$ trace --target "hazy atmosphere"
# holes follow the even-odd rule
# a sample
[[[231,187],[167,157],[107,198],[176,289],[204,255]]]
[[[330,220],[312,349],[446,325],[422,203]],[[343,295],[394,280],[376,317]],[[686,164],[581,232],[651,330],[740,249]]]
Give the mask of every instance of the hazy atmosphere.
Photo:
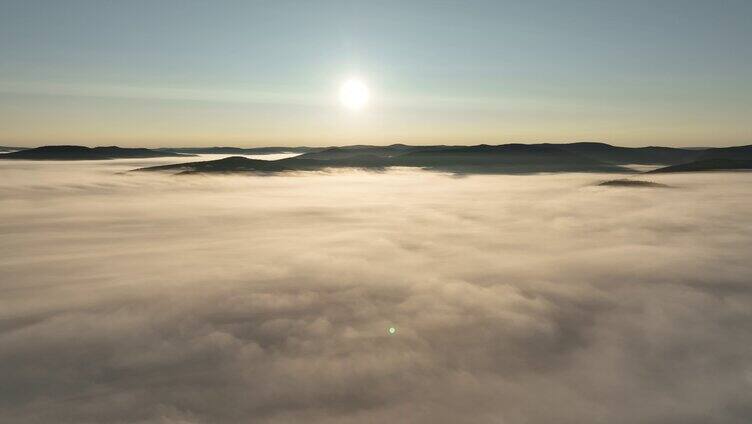
[[[745,0],[656,0],[412,1],[195,1],[7,0],[0,2],[0,145],[87,144],[135,146],[267,145],[416,144],[468,144],[514,142],[603,141],[622,145],[721,146],[751,142],[752,97],[752,2]],[[336,90],[342,80],[354,76],[367,81],[372,93],[371,107],[356,116],[337,107]]]
[[[465,424],[750,424],[752,418],[752,0],[392,1],[0,0],[0,423],[25,424]]]

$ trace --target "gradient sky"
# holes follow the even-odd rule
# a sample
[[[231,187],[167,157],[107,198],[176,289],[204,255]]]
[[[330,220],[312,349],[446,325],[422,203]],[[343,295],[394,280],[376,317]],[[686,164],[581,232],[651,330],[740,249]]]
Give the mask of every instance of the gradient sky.
[[[210,1],[1,0],[0,5],[0,144],[25,146],[66,143],[134,146],[391,144],[397,142],[416,144],[452,143],[459,144],[553,141],[602,141],[624,145],[716,146],[752,143],[752,0],[604,1]],[[368,81],[373,99],[366,109],[356,113],[342,109],[337,100],[338,86],[351,75]]]

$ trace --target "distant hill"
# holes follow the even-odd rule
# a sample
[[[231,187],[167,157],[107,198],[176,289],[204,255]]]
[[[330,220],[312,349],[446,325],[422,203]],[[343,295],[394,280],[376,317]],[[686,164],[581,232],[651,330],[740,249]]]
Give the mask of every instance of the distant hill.
[[[752,170],[752,159],[735,159],[715,158],[713,159],[705,159],[683,164],[665,167],[650,171],[647,173],[666,173],[689,172],[719,171],[738,170]]]
[[[390,157],[394,158],[400,156],[406,161],[409,156],[404,156],[413,153],[415,161],[419,155],[425,159],[429,156],[434,156],[435,160],[440,160],[439,156],[446,157],[450,154],[463,154],[467,156],[475,154],[484,155],[485,158],[474,161],[477,166],[479,161],[490,162],[496,161],[486,155],[502,154],[510,157],[528,152],[534,155],[555,153],[561,155],[563,151],[598,162],[604,165],[624,165],[633,164],[656,165],[670,165],[688,162],[696,159],[702,154],[701,150],[661,147],[644,147],[634,148],[615,146],[603,143],[584,142],[556,144],[551,143],[533,144],[519,144],[464,146],[448,146],[444,145],[424,146],[410,146],[402,144],[398,144],[387,146],[366,146],[362,145],[333,147],[299,156],[305,159],[329,160],[346,158],[357,155],[370,154],[382,157]],[[570,162],[571,158],[563,160]]]
[[[703,152],[699,150],[663,147],[654,147],[656,146],[633,148],[615,146],[603,143],[587,142],[579,143],[555,144],[553,146],[575,153],[608,163],[622,165],[634,164],[653,165],[670,165],[688,162],[697,159]]]
[[[140,169],[140,171],[159,171],[180,170],[191,173],[206,172],[274,172],[296,170],[310,171],[328,168],[349,167],[373,169],[380,169],[396,166],[415,167],[457,173],[512,173],[565,172],[635,172],[629,169],[606,163],[561,149],[552,145],[537,145],[510,144],[497,146],[484,145],[455,147],[439,146],[424,147],[399,145],[387,146],[350,146],[326,149],[319,152],[313,152],[295,157],[273,161],[260,161],[239,157],[228,158],[215,161],[197,162]]]
[[[325,148],[318,151],[308,153],[298,156],[298,158],[305,159],[328,160],[340,160],[364,155],[375,156],[383,158],[390,158],[400,156],[408,153],[420,151],[428,151],[447,148],[449,146],[410,146],[402,144],[394,144],[387,146],[380,146],[358,145]]]
[[[63,145],[57,145],[55,146],[45,146],[34,148],[26,149],[0,155],[0,159],[37,160],[101,160],[114,159],[137,158],[176,157],[189,157],[194,155],[182,154],[178,153],[152,150],[143,148],[122,148],[115,146],[111,146],[90,148],[85,146]]]
[[[180,174],[205,173],[254,172],[275,172],[288,171],[293,170],[276,161],[269,161],[252,159],[241,156],[231,156],[223,159],[157,166],[137,169],[133,171],[174,171]]]
[[[602,182],[597,185],[602,186],[627,187],[635,187],[658,188],[666,188],[671,186],[663,184],[650,181],[635,180],[625,179],[616,179]]]
[[[301,147],[266,147],[250,148],[228,147],[185,147],[181,148],[159,148],[154,150],[159,151],[192,154],[223,154],[246,155],[280,154],[281,153],[304,153],[321,151],[327,148]]]
[[[565,150],[557,146],[549,144],[521,144],[489,145],[485,145],[439,148],[410,152],[393,159],[392,164],[398,166],[410,166],[464,173],[497,173],[566,172],[633,172],[626,168],[610,164],[582,155]]]
[[[305,147],[270,147],[248,148],[226,147],[174,148],[147,149],[143,148],[123,148],[112,146],[91,148],[71,145],[45,146],[0,154],[0,159],[55,160],[94,160],[135,158],[186,157],[201,154],[231,154],[235,156],[214,161],[200,161],[139,169],[139,171],[177,171],[181,173],[310,171],[331,168],[348,168],[383,169],[391,167],[412,167],[461,174],[495,173],[500,174],[516,174],[550,172],[573,172],[636,173],[622,164],[666,164],[671,166],[651,171],[655,173],[716,170],[751,169],[752,146],[705,149],[684,149],[660,147],[627,148],[600,143],[528,144],[513,143],[500,145],[450,146],[445,145],[415,146],[396,144],[385,146],[355,145],[323,148]],[[237,155],[286,153],[302,153],[298,156],[272,161],[253,160]],[[613,185],[633,183],[614,182]]]
[[[719,148],[713,148],[702,151],[696,160],[717,159],[751,160],[752,160],[752,145],[747,145],[741,146]]]

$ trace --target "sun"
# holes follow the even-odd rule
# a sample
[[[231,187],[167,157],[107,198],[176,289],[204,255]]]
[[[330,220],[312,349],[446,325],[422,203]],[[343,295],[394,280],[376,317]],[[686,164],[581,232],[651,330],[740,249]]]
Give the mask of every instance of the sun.
[[[346,108],[352,110],[358,110],[362,109],[367,105],[370,95],[368,87],[362,80],[356,78],[352,78],[347,80],[341,85],[339,93],[339,98],[342,105]]]

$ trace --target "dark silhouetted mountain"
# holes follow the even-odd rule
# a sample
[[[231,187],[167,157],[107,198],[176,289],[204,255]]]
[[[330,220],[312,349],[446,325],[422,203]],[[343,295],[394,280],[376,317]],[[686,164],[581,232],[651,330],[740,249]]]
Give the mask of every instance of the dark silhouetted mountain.
[[[350,167],[373,169],[382,169],[395,166],[413,167],[457,173],[493,173],[512,174],[550,172],[609,172],[632,173],[636,172],[618,164],[669,164],[678,166],[659,169],[653,172],[678,172],[693,166],[698,170],[715,169],[747,169],[738,161],[721,164],[717,162],[691,165],[701,155],[735,155],[744,157],[752,146],[699,150],[658,147],[631,148],[619,147],[601,143],[580,143],[558,144],[543,143],[539,144],[517,144],[462,146],[411,146],[400,144],[385,146],[357,145],[315,149],[295,157],[273,161],[244,161],[237,157],[229,160],[198,162],[150,168],[156,170],[182,169],[192,172],[271,172]],[[294,148],[268,148],[267,153],[289,152]],[[219,147],[211,153],[226,152],[236,152],[235,148]],[[247,154],[251,150],[258,154],[261,149],[238,149]]]
[[[606,164],[617,165],[639,164],[648,165],[673,165],[711,158],[752,159],[752,146],[745,146],[707,149],[703,148],[675,148],[655,146],[634,148],[617,146],[595,142],[581,142],[577,143],[511,144],[499,146],[487,146],[491,148],[499,148],[505,146],[527,146],[533,148],[537,146],[549,146],[592,159]],[[425,146],[411,146],[403,144],[395,144],[388,146],[353,145],[349,146],[317,148],[311,147],[271,147],[249,148],[225,147],[177,148],[162,148],[157,150],[181,153],[206,154],[255,154],[300,153],[302,159],[331,160],[339,160],[361,155],[373,155],[386,158],[394,158],[411,153],[463,149],[467,146],[447,146],[443,145]],[[470,147],[477,149],[485,145]]]
[[[286,167],[278,161],[269,161],[252,159],[241,156],[232,156],[223,159],[157,166],[137,169],[133,171],[173,171],[181,174],[204,173],[266,172],[274,172],[289,171],[293,169]]]
[[[321,151],[327,148],[303,147],[266,147],[250,148],[228,147],[193,147],[171,148],[160,148],[155,150],[178,153],[199,154],[224,154],[247,155],[279,154],[282,153],[304,153]]]
[[[670,165],[688,162],[697,159],[703,152],[698,150],[663,147],[648,147],[632,148],[609,145],[604,143],[586,142],[578,143],[556,144],[553,145],[565,150],[595,159],[603,162],[620,165],[637,164],[652,165],[657,164]]]
[[[602,182],[597,185],[602,186],[629,187],[663,188],[671,187],[664,184],[656,183],[651,181],[647,181],[624,179],[619,179],[615,180],[611,180]]]
[[[354,146],[326,149],[320,152],[305,154],[296,157],[272,161],[256,161],[238,157],[219,160],[153,167],[141,170],[182,170],[192,172],[247,172],[251,171],[272,172],[296,170],[303,171],[350,167],[356,168],[379,169],[395,166],[417,167],[456,173],[509,173],[566,172],[634,172],[629,169],[601,162],[597,160],[560,149],[552,145],[537,145],[510,144],[498,146],[485,145],[456,147],[436,146],[421,147],[400,145],[386,146]]]
[[[702,151],[696,160],[717,159],[751,160],[752,160],[752,145],[747,145],[741,146],[719,148],[713,148]]]
[[[633,172],[629,169],[610,164],[582,155],[565,150],[551,144],[507,144],[498,146],[486,145],[455,147],[416,151],[399,156],[392,160],[392,165],[401,166],[409,166],[463,173],[521,173],[544,172]]]
[[[389,146],[380,146],[358,145],[326,148],[316,152],[307,153],[298,157],[302,159],[331,160],[340,160],[350,158],[356,156],[368,155],[389,158],[400,156],[408,153],[420,151],[429,151],[442,148],[447,148],[447,146],[410,146],[402,144],[394,144]]]
[[[648,172],[651,173],[665,173],[688,172],[718,171],[731,170],[752,170],[752,160],[748,159],[735,159],[715,158],[713,159],[708,159],[677,165],[661,168],[654,170]]]
[[[159,151],[142,148],[122,148],[115,146],[111,146],[90,148],[84,146],[62,145],[45,146],[17,151],[0,155],[0,159],[39,160],[103,160],[114,159],[137,158],[178,157],[194,156],[170,152]]]
[[[4,146],[0,146],[0,152],[11,152],[19,150],[23,150],[25,148],[18,147]]]

